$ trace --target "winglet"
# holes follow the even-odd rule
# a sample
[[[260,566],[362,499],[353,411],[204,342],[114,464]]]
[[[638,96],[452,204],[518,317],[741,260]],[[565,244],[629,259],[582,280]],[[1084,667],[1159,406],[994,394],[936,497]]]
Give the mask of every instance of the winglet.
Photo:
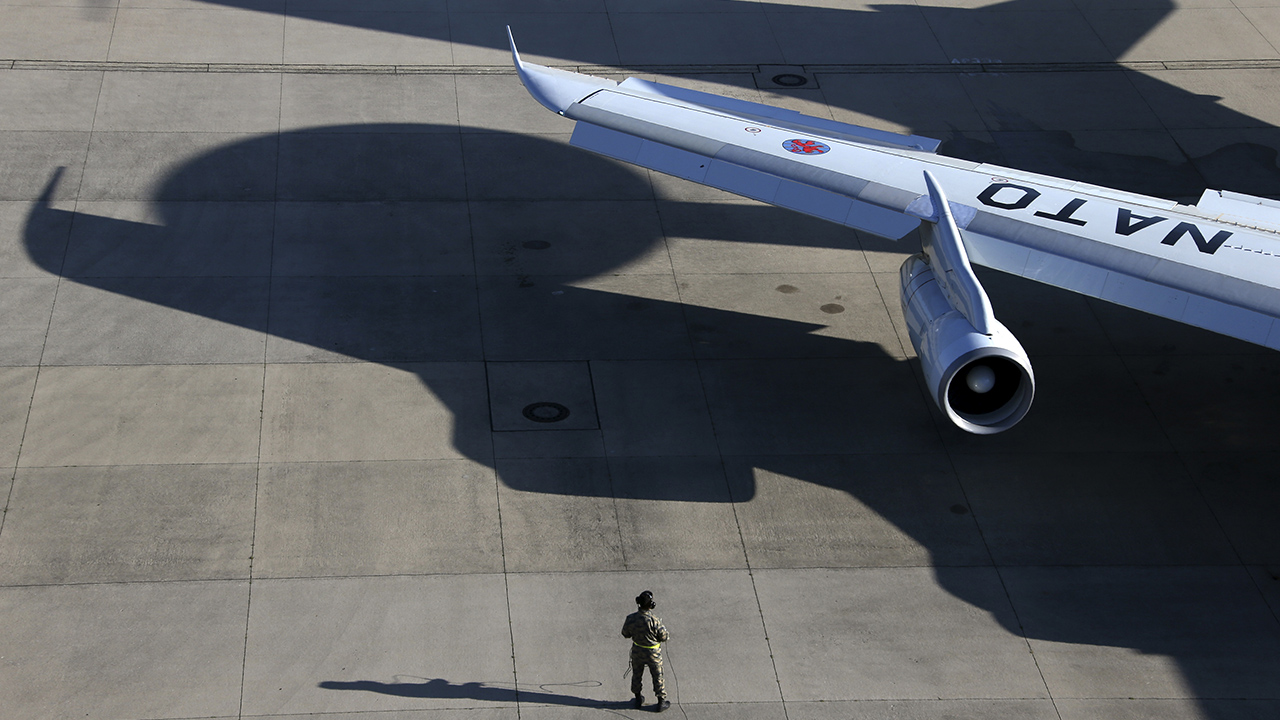
[[[570,106],[599,90],[616,87],[618,83],[614,81],[546,67],[522,61],[518,52],[510,26],[506,26],[514,64],[521,81],[528,91],[540,104],[557,113],[563,115]]]

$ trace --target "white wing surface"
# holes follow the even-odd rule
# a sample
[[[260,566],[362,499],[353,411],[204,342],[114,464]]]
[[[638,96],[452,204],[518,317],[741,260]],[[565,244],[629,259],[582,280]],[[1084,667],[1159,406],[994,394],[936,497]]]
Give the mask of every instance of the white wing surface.
[[[631,78],[620,83],[522,62],[512,41],[513,58],[525,87],[542,105],[577,122],[571,144],[634,164],[896,239],[921,224],[952,227],[961,253],[926,250],[924,261],[939,274],[957,277],[957,288],[969,286],[967,267],[938,266],[956,257],[1280,350],[1280,202],[1211,190],[1194,206],[996,166],[937,156],[937,140],[900,135],[803,115],[797,112]],[[958,310],[959,297],[939,278],[947,302]],[[932,204],[944,189],[950,213],[939,213]],[[937,192],[930,192],[926,172],[936,181]],[[908,300],[904,265],[904,310]]]

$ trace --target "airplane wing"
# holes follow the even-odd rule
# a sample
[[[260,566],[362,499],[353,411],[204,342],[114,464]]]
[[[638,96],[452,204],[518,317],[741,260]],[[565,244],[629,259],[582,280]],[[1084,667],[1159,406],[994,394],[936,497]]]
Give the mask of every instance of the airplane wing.
[[[523,62],[511,39],[513,59],[522,82],[534,98],[549,109],[577,122],[571,144],[614,158],[894,239],[920,226],[925,251],[905,261],[901,271],[904,315],[935,401],[961,429],[984,434],[1008,429],[1026,414],[1034,392],[1034,376],[1022,346],[996,319],[971,267],[972,262],[1280,350],[1280,202],[1211,189],[1193,206],[1052,177],[935,155],[938,141],[844,124],[765,105],[629,78],[621,83]]]

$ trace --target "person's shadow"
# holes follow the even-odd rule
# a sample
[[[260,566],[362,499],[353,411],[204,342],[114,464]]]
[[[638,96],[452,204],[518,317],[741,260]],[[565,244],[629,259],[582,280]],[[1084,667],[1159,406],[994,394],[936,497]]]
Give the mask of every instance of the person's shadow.
[[[538,690],[523,689],[513,686],[476,682],[452,683],[442,678],[422,678],[423,682],[404,682],[398,676],[395,682],[387,683],[369,680],[351,681],[323,681],[318,684],[321,689],[369,692],[407,698],[424,699],[464,699],[500,703],[515,703],[620,709],[631,706],[629,702],[605,702],[582,697],[545,691],[545,686],[540,686]],[[596,687],[601,684],[597,681],[588,681],[584,683],[566,683],[565,686]]]

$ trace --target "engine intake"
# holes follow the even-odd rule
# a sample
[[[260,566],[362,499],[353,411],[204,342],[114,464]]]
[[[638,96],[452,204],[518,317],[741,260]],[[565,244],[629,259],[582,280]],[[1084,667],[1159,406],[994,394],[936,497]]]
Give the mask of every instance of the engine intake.
[[[999,321],[992,321],[989,335],[978,332],[966,317],[948,301],[939,285],[926,255],[922,253],[906,259],[900,270],[902,306],[911,341],[920,359],[927,383],[934,401],[957,427],[976,434],[994,434],[1010,428],[1023,418],[1030,408],[1034,394],[1034,378],[1029,359],[1017,339]]]

